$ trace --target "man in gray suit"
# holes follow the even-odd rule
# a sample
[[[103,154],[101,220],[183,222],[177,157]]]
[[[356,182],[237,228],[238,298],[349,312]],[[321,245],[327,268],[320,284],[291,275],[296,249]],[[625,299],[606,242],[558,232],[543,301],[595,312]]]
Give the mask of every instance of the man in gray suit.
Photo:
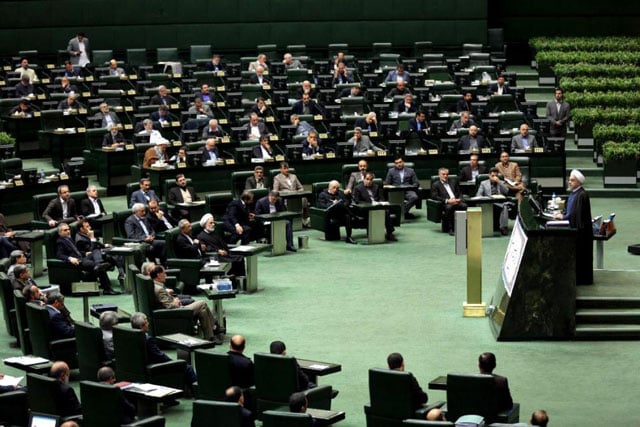
[[[348,140],[349,143],[353,144],[353,156],[359,156],[366,155],[368,151],[380,151],[381,149],[373,144],[368,136],[362,134],[362,130],[359,126],[354,129],[354,136]]]
[[[520,127],[520,134],[513,136],[511,144],[511,152],[519,151],[530,150],[538,146],[535,136],[529,134],[529,129],[527,124],[522,124]]]
[[[499,179],[499,170],[495,167],[490,170],[489,179],[482,181],[479,186],[476,197],[488,197],[501,195],[505,197],[507,196],[509,191],[506,185]],[[497,213],[499,216],[499,225],[502,236],[508,234],[508,228],[509,210],[514,206],[512,202],[506,200],[502,203],[493,203],[494,213],[494,218]]]
[[[570,119],[570,105],[564,99],[564,94],[562,88],[555,88],[555,99],[546,104],[546,116],[549,120],[550,124],[550,136],[555,137],[566,137],[567,132],[566,127],[567,123]]]
[[[347,195],[351,194],[357,185],[364,181],[365,176],[368,170],[368,164],[366,160],[359,160],[358,165],[358,171],[352,172],[349,177],[347,186],[344,192]]]
[[[416,205],[419,199],[416,191],[419,187],[419,183],[416,174],[412,168],[405,167],[402,157],[397,157],[394,161],[394,167],[389,169],[386,177],[384,181],[384,185],[394,185],[392,186],[408,185],[414,187],[414,190],[409,189],[404,192],[404,206],[405,218],[410,219],[415,219],[415,215],[408,213],[412,206]]]
[[[90,50],[89,45],[89,39],[84,36],[86,35],[82,32],[79,32],[76,37],[70,39],[68,44],[67,51],[70,56],[70,62],[75,66],[84,67],[91,62],[89,54]]]

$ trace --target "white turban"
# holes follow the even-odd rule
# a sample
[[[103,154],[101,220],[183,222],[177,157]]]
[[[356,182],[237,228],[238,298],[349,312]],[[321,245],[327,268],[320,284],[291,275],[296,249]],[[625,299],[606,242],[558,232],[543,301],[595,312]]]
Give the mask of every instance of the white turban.
[[[200,221],[200,224],[204,229],[205,225],[209,219],[213,218],[213,215],[209,213],[208,213],[204,215],[203,215]]]
[[[573,169],[570,174],[570,178],[572,175],[581,185],[584,184],[585,178],[583,174],[578,170],[577,169]]]

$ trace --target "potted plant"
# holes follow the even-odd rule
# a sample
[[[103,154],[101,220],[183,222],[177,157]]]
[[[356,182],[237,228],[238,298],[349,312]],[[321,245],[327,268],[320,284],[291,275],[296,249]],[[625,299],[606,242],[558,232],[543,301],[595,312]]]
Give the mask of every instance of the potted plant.
[[[636,187],[638,164],[638,158],[640,155],[640,143],[607,141],[603,146],[604,170],[603,178],[605,187]]]
[[[3,153],[6,158],[12,157],[15,152],[15,145],[16,141],[13,136],[5,132],[0,132],[0,152]]]

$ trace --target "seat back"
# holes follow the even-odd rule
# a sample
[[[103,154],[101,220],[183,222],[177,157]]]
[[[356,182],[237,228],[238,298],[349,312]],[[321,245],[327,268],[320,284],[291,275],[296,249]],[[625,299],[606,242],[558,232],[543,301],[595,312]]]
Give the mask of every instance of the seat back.
[[[167,48],[157,48],[156,53],[157,51],[157,62],[179,61],[178,49],[175,47],[171,47]]]
[[[99,368],[105,365],[106,359],[101,329],[99,327],[87,322],[76,322],[75,328],[76,336],[76,343],[78,351],[78,363],[80,371],[80,375],[83,380],[95,380],[97,372]]]
[[[7,333],[14,337],[18,337],[16,325],[16,315],[13,294],[13,288],[11,282],[5,272],[0,272],[0,300],[2,307]]]
[[[55,378],[33,373],[27,373],[27,378],[28,398],[31,411],[57,415],[60,415],[58,406],[57,406],[55,397],[59,389],[59,386]]]
[[[117,361],[117,371],[118,379],[133,382],[147,382],[147,375],[146,371],[147,361],[145,334],[142,330],[137,330],[118,325],[113,327],[114,356]]]
[[[136,283],[135,290],[137,294],[138,306],[138,310],[147,316],[149,323],[149,333],[151,336],[155,336],[153,317],[153,311],[157,308],[157,303],[154,291],[154,285],[151,278],[140,273],[133,276]]]
[[[412,417],[414,412],[411,395],[412,385],[412,375],[411,373],[385,369],[378,369],[374,368],[369,370],[369,391],[371,411],[371,415],[397,420],[401,420]]]
[[[0,425],[25,426],[27,425],[29,416],[29,405],[27,392],[23,391],[13,391],[0,394]]]
[[[25,304],[27,322],[29,327],[29,333],[32,350],[34,355],[50,359],[52,358],[50,346],[51,336],[49,326],[49,315],[47,309],[33,303],[29,303]]]
[[[276,355],[264,353],[256,353],[254,356],[256,391],[258,410],[259,413],[269,409],[273,409],[278,406],[287,405],[291,394],[297,390],[297,374],[295,358],[287,356]]]
[[[254,172],[252,171],[235,171],[231,173],[231,178],[232,186],[231,190],[234,198],[238,198],[244,190],[245,182],[248,177],[253,176]]]
[[[242,408],[238,403],[204,400],[197,399],[193,402],[193,406],[191,423],[191,427],[242,427]]]
[[[109,63],[109,62],[113,57],[113,52],[110,48],[109,50],[94,50],[92,51],[93,61],[94,64],[99,67],[103,66]]]
[[[13,290],[13,296],[16,313],[16,321],[21,350],[23,354],[30,354],[32,353],[28,324],[26,316],[26,299],[23,295],[20,290]]]
[[[530,175],[530,161],[529,157],[523,156],[522,157],[518,156],[510,157],[510,161],[517,163],[519,167],[522,174],[522,182],[526,185],[524,186],[529,186],[531,178]]]
[[[478,374],[447,374],[447,405],[448,407],[447,418],[454,420],[458,419],[462,415],[470,414],[481,415],[487,420],[493,420],[498,412],[498,405],[497,396],[495,390],[495,381],[492,375]]]
[[[308,427],[314,425],[314,421],[311,415],[303,413],[296,413],[280,411],[273,411],[265,411],[262,415],[262,427]]]
[[[312,183],[312,206],[317,206],[317,202],[320,194],[321,194],[323,190],[328,188],[330,182],[326,181],[324,182],[318,182]]]
[[[214,353],[209,350],[195,350],[194,355],[195,368],[198,374],[198,398],[210,400],[225,400],[225,390],[232,385],[230,374],[230,360],[227,354]]]
[[[198,62],[198,60],[211,60],[212,55],[211,54],[211,45],[210,44],[206,45],[190,45],[190,62],[194,64]]]
[[[110,427],[120,425],[122,417],[122,406],[120,402],[122,395],[120,388],[114,385],[101,383],[93,381],[80,381],[80,398],[82,405],[83,425],[95,427]]]
[[[132,48],[126,50],[127,61],[127,65],[131,67],[137,67],[141,65],[146,65],[147,63],[146,50],[143,48]]]

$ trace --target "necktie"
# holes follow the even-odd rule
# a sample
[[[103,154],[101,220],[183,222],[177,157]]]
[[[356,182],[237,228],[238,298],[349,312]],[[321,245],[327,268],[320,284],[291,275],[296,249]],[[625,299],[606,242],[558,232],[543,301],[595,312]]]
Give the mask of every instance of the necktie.
[[[150,235],[148,230],[144,222],[141,218],[138,218],[139,223],[141,226],[145,235],[145,237],[148,237]]]

